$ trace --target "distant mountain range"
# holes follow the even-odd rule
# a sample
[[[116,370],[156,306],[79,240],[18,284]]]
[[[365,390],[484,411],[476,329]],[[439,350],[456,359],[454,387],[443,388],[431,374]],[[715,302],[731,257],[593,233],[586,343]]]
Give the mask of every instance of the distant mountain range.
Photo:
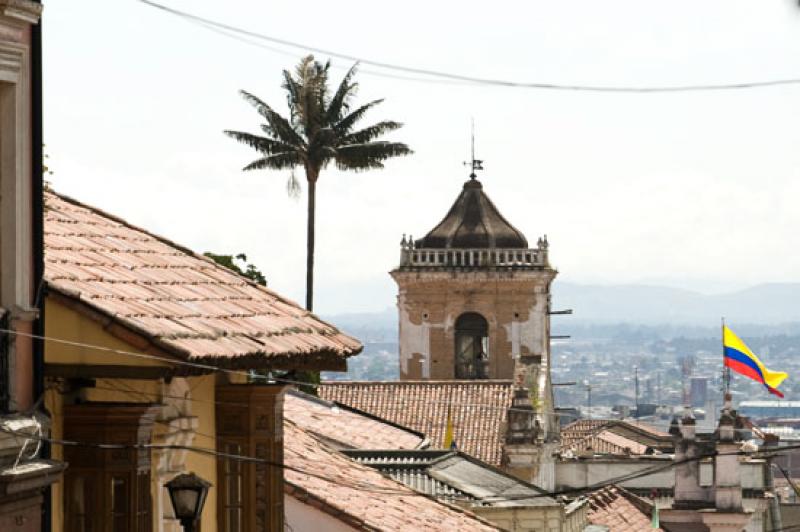
[[[733,292],[711,295],[671,287],[639,285],[583,285],[567,283],[555,283],[553,290],[553,309],[573,308],[575,321],[606,324],[613,323],[688,325],[702,327],[718,326],[722,316],[731,323],[775,325],[800,322],[800,283],[768,283]]]
[[[794,333],[800,326],[800,283],[767,283],[728,293],[709,295],[683,289],[662,286],[640,285],[583,285],[557,281],[553,288],[553,310],[573,309],[573,316],[554,318],[554,330],[573,326],[625,324],[648,326],[666,325],[680,328],[691,327],[710,331],[719,327],[721,316],[731,324],[768,326],[776,332]],[[396,308],[388,306],[384,311],[333,315],[325,317],[344,330],[356,333],[383,331],[388,340],[397,331]]]

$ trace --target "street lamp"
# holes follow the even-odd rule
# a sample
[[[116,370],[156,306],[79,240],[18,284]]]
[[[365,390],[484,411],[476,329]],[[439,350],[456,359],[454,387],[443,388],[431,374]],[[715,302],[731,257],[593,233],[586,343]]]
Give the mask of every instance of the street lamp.
[[[195,524],[201,515],[208,491],[212,484],[192,473],[188,474],[182,474],[177,476],[165,484],[170,496],[175,516],[180,522],[185,532],[193,532]]]

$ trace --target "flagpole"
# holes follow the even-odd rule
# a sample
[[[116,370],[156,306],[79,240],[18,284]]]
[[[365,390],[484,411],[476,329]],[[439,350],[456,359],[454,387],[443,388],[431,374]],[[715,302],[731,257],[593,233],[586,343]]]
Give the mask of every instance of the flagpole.
[[[730,392],[730,369],[725,364],[725,345],[724,341],[725,325],[725,319],[723,316],[721,319],[721,342],[722,346],[723,368],[723,384],[724,394],[727,396]]]

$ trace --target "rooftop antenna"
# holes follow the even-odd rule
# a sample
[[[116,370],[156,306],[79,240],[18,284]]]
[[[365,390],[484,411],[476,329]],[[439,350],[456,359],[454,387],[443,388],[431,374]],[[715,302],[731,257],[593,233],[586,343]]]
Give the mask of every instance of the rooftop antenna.
[[[474,122],[474,118],[471,119],[471,161],[462,163],[465,165],[471,165],[471,172],[469,176],[473,181],[477,177],[475,172],[478,170],[483,170],[483,165],[482,167],[483,160],[477,160],[475,157],[475,145]]]

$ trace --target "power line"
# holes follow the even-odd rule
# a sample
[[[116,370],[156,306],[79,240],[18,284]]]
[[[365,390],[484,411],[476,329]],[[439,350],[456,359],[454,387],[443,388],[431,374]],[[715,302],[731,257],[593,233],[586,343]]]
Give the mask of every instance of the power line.
[[[15,432],[0,428],[0,432],[5,432],[22,438],[35,439],[53,444],[71,446],[86,446],[104,449],[179,449],[218,457],[244,461],[262,463],[276,467],[282,467],[335,483],[335,481],[313,473],[259,458],[220,452],[204,448],[178,445],[156,444],[103,444],[55,439]],[[553,496],[573,494],[599,489],[606,486],[650,475],[687,462],[709,458],[723,454],[749,455],[754,453],[742,451],[731,453],[713,453],[678,461],[674,461],[645,470],[617,477],[604,482],[581,488],[572,488],[555,492],[548,492],[537,496]],[[174,364],[182,364],[217,371],[223,371],[250,376],[247,372],[233,370],[151,355],[120,350],[99,346],[5,329],[0,329],[0,332],[10,333],[43,340],[57,342],[137,357],[154,359]],[[800,449],[800,445],[780,447],[780,451],[768,451],[769,454],[778,455],[788,450]],[[151,395],[155,392],[142,392],[129,390],[129,392]],[[171,396],[176,399],[187,400],[193,399],[177,396]],[[529,499],[535,496],[519,496],[520,499]],[[514,498],[505,496],[504,500],[509,500]],[[500,408],[486,405],[487,408]]]
[[[278,54],[289,57],[296,58],[296,53],[270,46],[242,36],[209,24],[193,21],[189,21],[208,30],[231,39]],[[468,83],[454,80],[444,79],[415,77],[391,74],[367,69],[359,69],[359,73],[362,74],[385,78],[406,81],[443,84],[456,85],[467,85]],[[347,71],[349,67],[337,65],[331,65],[333,68]]]
[[[389,489],[369,483],[348,483],[286,464],[249,456],[222,452],[200,447],[168,444],[143,444],[101,443],[59,439],[24,433],[0,427],[1,432],[21,438],[45,442],[56,445],[75,447],[93,448],[103,450],[182,450],[212,456],[218,459],[228,459],[245,462],[260,463],[320,479],[326,482],[363,491],[372,491],[384,494],[408,496],[408,491]],[[735,451],[723,453],[709,453],[680,460],[672,460],[667,463],[637,472],[623,475],[584,487],[544,492],[535,494],[512,496],[489,496],[468,499],[477,501],[508,500],[520,500],[583,493],[651,475],[684,464],[717,456],[736,455],[749,455],[760,454],[744,451]],[[782,447],[778,450],[763,452],[769,455],[781,455],[790,450],[800,449],[800,445]]]
[[[137,0],[143,4],[178,17],[207,29],[217,29],[217,33],[241,35],[304,51],[318,53],[383,69],[428,77],[424,79],[411,79],[415,81],[436,81],[447,80],[454,82],[502,87],[580,92],[613,93],[671,93],[751,89],[785,85],[793,85],[800,84],[800,78],[790,78],[714,84],[692,84],[672,86],[608,86],[573,84],[562,84],[538,82],[527,82],[479,77],[440,71],[373,60],[255,32],[169,7],[151,0]],[[393,77],[383,73],[372,72],[371,74]],[[270,48],[267,48],[278,53],[287,53]]]
[[[341,385],[335,381],[326,383],[310,383],[272,376],[267,377],[240,370],[235,370],[212,365],[199,363],[156,355],[130,351],[43,335],[37,335],[11,329],[0,329],[0,333],[12,334],[29,338],[77,347],[90,349],[138,358],[162,362],[173,365],[184,366],[211,372],[221,372],[245,377],[249,379],[254,377],[261,378],[266,382],[273,381],[288,384],[307,386],[318,388],[328,386]],[[404,398],[405,402],[421,402],[427,404],[451,404],[460,406],[508,411],[531,412],[530,410],[511,407],[507,408],[477,403],[468,403],[449,401],[434,401],[422,399]],[[551,410],[535,411],[535,413],[568,417],[576,417],[575,415]],[[195,399],[176,396],[170,396],[161,394],[162,396],[182,400],[195,400]],[[220,404],[229,404],[231,403],[203,400],[207,402],[212,402]],[[154,395],[156,392],[146,392]]]
[[[401,490],[393,490],[370,483],[348,483],[284,463],[280,463],[256,457],[232,453],[228,453],[202,447],[172,444],[153,444],[103,443],[60,439],[25,433],[0,427],[0,432],[29,440],[44,442],[65,447],[72,447],[91,448],[101,450],[144,450],[151,451],[180,450],[213,457],[217,459],[226,459],[243,462],[263,464],[320,479],[326,482],[364,491],[372,491],[380,493],[395,494],[408,496],[409,492]]]

